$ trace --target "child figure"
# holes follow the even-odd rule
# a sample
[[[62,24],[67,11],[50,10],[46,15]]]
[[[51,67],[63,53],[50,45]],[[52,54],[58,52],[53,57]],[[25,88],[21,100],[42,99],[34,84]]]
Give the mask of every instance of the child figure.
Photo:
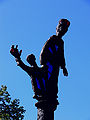
[[[17,65],[23,69],[25,71],[26,71],[31,78],[32,88],[34,92],[35,96],[34,94],[33,98],[38,100],[40,98],[46,97],[46,78],[47,80],[46,75],[46,68],[44,67],[39,68],[37,65],[35,60],[36,60],[35,56],[32,54],[28,55],[26,59],[27,61],[31,66],[31,67],[28,66],[23,63],[20,57],[21,55],[22,50],[20,50],[20,53],[17,48],[18,47],[17,45],[15,49],[13,44],[10,51],[10,52],[16,59]]]

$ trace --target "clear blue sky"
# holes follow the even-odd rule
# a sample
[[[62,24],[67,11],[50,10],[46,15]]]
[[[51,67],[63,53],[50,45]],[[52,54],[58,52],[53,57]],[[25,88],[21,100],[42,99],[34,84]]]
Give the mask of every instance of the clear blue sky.
[[[0,0],[0,55],[1,53],[0,62],[0,85],[7,85],[10,94],[13,99],[18,98],[20,99],[21,105],[23,105],[26,110],[25,116],[24,120],[36,120],[37,116],[37,110],[34,105],[36,101],[32,99],[33,93],[29,76],[21,69],[17,67],[14,58],[10,55],[9,51],[12,44],[19,44],[19,49],[23,49],[22,56],[22,60],[28,65],[26,61],[26,56],[32,53],[36,55],[38,65],[40,65],[39,58],[40,52],[46,40],[55,33],[56,28],[58,21],[62,18],[66,18],[70,20],[71,24],[67,33],[63,38],[65,42],[65,55],[67,67],[69,73],[69,77],[64,77],[61,70],[60,72],[58,86],[59,84],[59,90],[58,97],[59,95],[58,101],[59,99],[60,104],[55,112],[55,120],[90,120],[90,0]]]

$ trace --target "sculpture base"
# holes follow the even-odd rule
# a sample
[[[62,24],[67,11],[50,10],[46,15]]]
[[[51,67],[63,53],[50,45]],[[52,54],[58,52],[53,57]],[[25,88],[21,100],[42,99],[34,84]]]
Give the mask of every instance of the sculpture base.
[[[37,114],[37,120],[54,120],[54,111],[56,110],[58,103],[59,105],[58,100],[51,102],[53,101],[45,100],[40,100],[42,101],[38,101],[35,105],[37,108],[38,109]]]
[[[37,119],[38,120],[54,120],[54,111],[50,111],[45,109],[38,108]]]

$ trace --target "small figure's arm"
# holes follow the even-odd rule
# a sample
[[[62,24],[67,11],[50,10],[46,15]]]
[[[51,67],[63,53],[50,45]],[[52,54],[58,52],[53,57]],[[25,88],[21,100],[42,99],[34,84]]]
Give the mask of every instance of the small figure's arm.
[[[17,44],[15,49],[13,44],[11,47],[10,53],[16,58],[20,59],[20,58],[22,51],[21,49],[20,52],[19,52],[17,48],[18,48],[18,46]]]
[[[19,51],[18,49],[18,45],[17,44],[15,48],[13,44],[11,47],[10,53],[15,57],[18,67],[19,66],[25,71],[30,74],[28,75],[30,75],[31,71],[30,67],[24,64],[20,57],[22,52],[22,50]]]

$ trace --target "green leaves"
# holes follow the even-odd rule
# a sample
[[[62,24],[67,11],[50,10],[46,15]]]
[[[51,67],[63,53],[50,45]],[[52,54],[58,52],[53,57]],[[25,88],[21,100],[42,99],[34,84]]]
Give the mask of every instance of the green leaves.
[[[24,107],[23,106],[19,106],[20,102],[19,99],[14,99],[12,102],[11,99],[9,92],[8,94],[7,87],[2,85],[0,89],[0,119],[3,120],[22,120],[24,117],[23,113],[24,115],[25,112]]]

